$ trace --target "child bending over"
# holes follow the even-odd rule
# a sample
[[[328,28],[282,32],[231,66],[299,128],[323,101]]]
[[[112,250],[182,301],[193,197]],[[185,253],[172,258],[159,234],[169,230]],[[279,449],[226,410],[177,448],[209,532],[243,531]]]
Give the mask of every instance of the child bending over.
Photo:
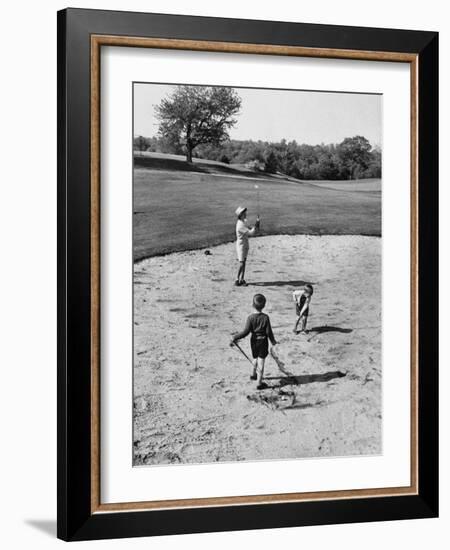
[[[301,324],[301,328],[300,333],[306,333],[306,328],[309,311],[309,307],[311,299],[313,292],[313,288],[311,284],[305,284],[303,290],[297,290],[293,292],[293,299],[296,304],[296,311],[297,319],[293,331],[296,335],[298,332],[298,325]]]

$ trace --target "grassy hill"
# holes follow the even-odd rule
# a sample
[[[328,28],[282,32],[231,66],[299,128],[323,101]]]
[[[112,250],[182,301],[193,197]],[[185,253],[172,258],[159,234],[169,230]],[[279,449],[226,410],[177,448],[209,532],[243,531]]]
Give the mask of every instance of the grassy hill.
[[[176,251],[206,247],[234,240],[235,217],[233,212],[240,203],[249,208],[249,219],[252,223],[257,213],[257,192],[254,186],[259,185],[262,234],[340,234],[381,235],[381,180],[371,180],[355,182],[305,182],[279,175],[271,175],[252,171],[240,165],[229,165],[196,158],[191,166],[181,156],[146,153],[135,155],[133,224],[134,238],[134,260]]]

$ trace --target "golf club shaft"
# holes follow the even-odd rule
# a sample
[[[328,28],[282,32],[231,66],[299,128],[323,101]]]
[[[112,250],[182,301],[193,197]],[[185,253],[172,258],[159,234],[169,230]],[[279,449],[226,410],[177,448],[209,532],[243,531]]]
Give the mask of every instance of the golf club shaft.
[[[238,343],[234,342],[234,344],[246,359],[253,365],[253,363],[246,353],[245,353],[239,345]]]

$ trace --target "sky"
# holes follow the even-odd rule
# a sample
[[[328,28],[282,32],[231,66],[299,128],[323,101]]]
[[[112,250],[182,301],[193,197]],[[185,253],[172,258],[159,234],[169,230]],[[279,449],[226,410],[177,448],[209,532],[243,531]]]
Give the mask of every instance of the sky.
[[[322,143],[340,143],[344,138],[359,135],[366,137],[373,145],[382,145],[382,96],[375,94],[362,94],[335,92],[327,92],[246,88],[235,88],[242,101],[241,110],[237,118],[237,123],[230,131],[230,138],[238,140],[248,139],[277,142],[283,139],[314,145]],[[154,107],[175,88],[171,85],[140,83],[134,83],[134,136],[154,137],[158,130],[158,122],[155,117]]]

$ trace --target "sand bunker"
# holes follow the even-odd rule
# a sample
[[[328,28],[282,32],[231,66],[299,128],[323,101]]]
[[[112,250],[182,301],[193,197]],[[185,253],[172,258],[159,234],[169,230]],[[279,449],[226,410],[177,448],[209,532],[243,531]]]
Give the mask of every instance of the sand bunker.
[[[348,236],[271,236],[252,239],[246,277],[249,287],[233,287],[236,265],[234,243],[210,248],[211,254],[198,250],[151,258],[135,264],[134,291],[135,308],[134,329],[134,465],[140,465],[360,455],[381,453],[381,239],[374,237]],[[251,366],[239,352],[229,347],[231,333],[241,329],[251,309],[252,297],[257,291],[265,294],[275,336],[280,343],[276,348],[277,360],[269,356],[266,363],[266,380],[270,388],[259,392],[249,378]],[[292,290],[306,282],[313,283],[314,291],[306,336],[291,333],[295,318]],[[248,338],[240,344],[249,353]]]

